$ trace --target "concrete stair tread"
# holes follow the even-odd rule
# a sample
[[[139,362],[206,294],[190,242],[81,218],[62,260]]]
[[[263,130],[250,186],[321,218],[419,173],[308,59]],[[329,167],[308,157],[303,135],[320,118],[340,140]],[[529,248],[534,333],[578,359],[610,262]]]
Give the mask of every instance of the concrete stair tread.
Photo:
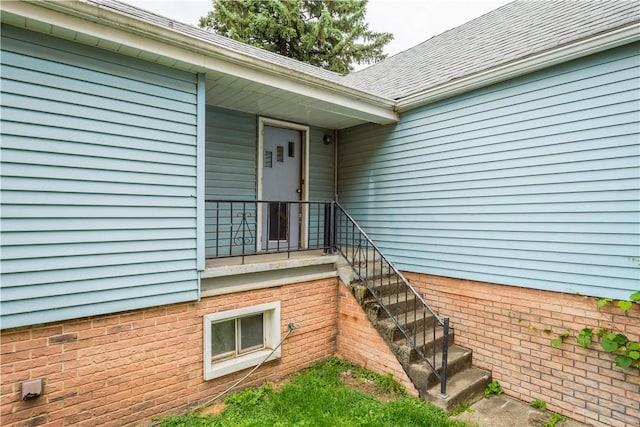
[[[448,365],[453,363],[458,360],[470,357],[472,353],[471,350],[461,347],[457,345],[451,345],[448,350]],[[430,373],[431,369],[423,363],[417,362],[411,363],[411,370],[417,372],[423,371],[426,373]],[[435,366],[440,372],[440,368],[442,361],[442,352],[437,352],[435,359]],[[433,363],[433,357],[428,359]]]
[[[440,382],[435,374],[427,364],[422,359],[409,364],[406,370],[409,376],[412,380],[415,386],[420,390],[425,391]],[[452,345],[448,350],[447,365],[447,375],[450,377],[463,370],[471,367],[472,351],[456,345]],[[434,365],[438,373],[441,373],[442,357],[442,352],[437,352],[435,359],[435,363],[432,357],[428,359],[430,363]]]
[[[415,334],[415,343],[417,346],[430,345],[432,344],[434,339],[434,335],[432,330],[428,330],[425,334],[421,333]],[[435,330],[435,340],[438,341],[443,337],[444,331],[442,327],[437,327]],[[450,339],[449,344],[453,343],[453,338],[450,330]]]
[[[447,397],[443,399],[440,395],[440,385],[438,384],[429,389],[426,397],[429,401],[442,408],[449,411],[461,403],[465,402],[470,404],[475,402],[484,397],[484,391],[486,387],[491,381],[491,374],[489,371],[475,367],[469,367],[448,378],[447,383]]]
[[[412,320],[405,323],[404,319],[400,319],[400,325],[411,338],[419,344],[424,344],[425,338],[427,342],[433,341],[434,323],[434,318],[429,318],[425,319],[419,319],[415,321]],[[398,327],[393,320],[385,316],[385,317],[376,321],[375,326],[384,338],[390,343],[397,343],[405,340],[405,336]],[[443,328],[439,325],[435,327],[436,336],[435,339],[440,340],[443,334]],[[453,335],[453,330],[450,330],[450,335]]]
[[[408,315],[405,320],[405,316],[401,316],[397,319],[400,325],[407,330],[414,330],[421,331],[425,325],[430,330],[436,321],[435,317],[429,313],[424,316],[425,317],[419,316]],[[397,327],[394,321],[389,318],[384,318],[377,322],[377,327],[382,331],[386,331],[391,332]]]
[[[426,335],[418,334],[415,337],[416,348],[421,349],[427,356],[431,357],[435,348],[437,354],[441,354],[444,332],[442,328],[436,328],[435,341],[433,339],[433,334],[430,330]],[[400,332],[398,332],[396,340],[391,344],[396,354],[412,354],[411,359],[414,360],[418,357],[414,352],[413,348]],[[449,338],[449,348],[453,345],[454,340],[453,331],[450,331]]]
[[[385,294],[390,294],[399,293],[399,291],[404,289],[404,285],[396,275],[395,273],[391,273],[385,272],[380,275],[377,271],[376,274],[369,276],[365,277],[369,286],[375,289],[378,293]]]
[[[382,295],[380,298],[383,304],[391,308],[393,314],[399,317],[404,317],[404,313],[410,313],[417,309],[422,313],[422,308],[421,304],[417,299],[414,294],[401,292],[400,294]],[[377,300],[370,294],[363,300],[363,307],[379,304]],[[427,309],[427,314],[431,316],[431,314]]]
[[[403,303],[407,300],[407,303],[412,302],[413,299],[411,294],[402,292],[403,293],[397,294],[382,295],[381,299],[383,303],[388,304],[392,304]],[[375,299],[371,294],[363,301],[367,304],[378,303]]]

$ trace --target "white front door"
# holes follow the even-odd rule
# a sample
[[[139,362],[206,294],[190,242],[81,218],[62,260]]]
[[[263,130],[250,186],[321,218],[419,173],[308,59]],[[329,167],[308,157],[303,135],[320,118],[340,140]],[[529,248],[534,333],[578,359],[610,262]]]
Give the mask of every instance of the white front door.
[[[269,202],[262,205],[262,250],[276,250],[297,249],[300,244],[300,237],[302,222],[302,210],[299,203],[288,203],[302,200],[303,192],[302,170],[304,162],[303,141],[303,132],[299,130],[283,128],[265,125],[263,129],[262,160],[262,200]]]

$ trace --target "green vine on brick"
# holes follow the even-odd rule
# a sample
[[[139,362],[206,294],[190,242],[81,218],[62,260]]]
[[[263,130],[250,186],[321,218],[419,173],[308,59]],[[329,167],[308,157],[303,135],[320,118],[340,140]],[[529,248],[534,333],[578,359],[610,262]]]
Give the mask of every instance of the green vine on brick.
[[[560,334],[555,338],[551,340],[551,344],[555,347],[558,348],[561,346],[565,339],[570,337],[571,335],[571,331],[572,330],[568,329],[564,333]]]
[[[630,367],[640,369],[640,342],[631,340],[624,334],[618,331],[612,331],[600,328],[595,332],[600,338],[600,344],[604,351],[614,354],[616,354],[615,361],[616,366],[624,368]],[[585,327],[577,332],[576,341],[582,348],[587,348],[592,344],[593,340],[594,332],[592,328]],[[619,300],[616,305],[625,315],[632,308],[633,304],[640,304],[640,290],[630,295],[629,300]],[[559,348],[566,339],[572,336],[573,331],[569,329],[550,341],[554,347]],[[600,310],[615,301],[610,298],[597,299],[597,306]]]

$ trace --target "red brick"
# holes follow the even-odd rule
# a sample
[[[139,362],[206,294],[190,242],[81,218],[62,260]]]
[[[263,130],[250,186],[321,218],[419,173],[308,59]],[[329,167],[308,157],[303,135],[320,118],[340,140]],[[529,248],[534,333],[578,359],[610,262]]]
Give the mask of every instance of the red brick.
[[[5,364],[9,364],[14,362],[18,362],[28,360],[30,359],[30,351],[27,349],[23,350],[14,352],[3,355],[2,360],[3,365]]]
[[[24,341],[30,342],[32,339],[31,333],[31,329],[25,329],[21,328],[16,330],[10,330],[10,329],[3,331],[1,340],[2,344],[14,343]]]
[[[62,328],[61,324],[56,326],[44,327],[37,327],[32,330],[31,335],[32,339],[43,338],[41,337],[49,338],[49,337],[62,334]]]
[[[597,405],[585,410],[586,402],[593,404],[593,395],[614,403],[620,403],[621,393],[634,393],[624,398],[639,401],[640,397],[630,389],[638,389],[640,382],[637,375],[631,375],[613,366],[611,355],[599,351],[596,343],[589,349],[578,347],[572,337],[559,350],[550,346],[550,339],[569,328],[577,330],[592,322],[594,329],[610,326],[611,315],[603,316],[594,309],[594,301],[580,296],[474,282],[416,274],[410,274],[411,279],[439,310],[449,314],[457,324],[462,318],[464,326],[456,329],[456,342],[474,350],[473,359],[475,365],[487,365],[504,385],[513,385],[517,392],[507,391],[512,394],[518,394],[524,400],[540,399],[545,401],[556,400],[566,409],[565,413],[575,413],[585,421],[601,426],[609,413],[605,407],[600,415]],[[630,316],[616,316],[617,327],[624,331],[633,330],[640,336],[640,315],[635,313]],[[501,325],[499,334],[492,331],[497,314],[508,317],[509,323],[503,317],[499,318]],[[457,314],[475,309],[475,317],[469,320]],[[451,301],[448,306],[438,305],[444,296]],[[543,334],[544,328],[552,328],[554,335]],[[613,388],[618,384],[624,384],[615,395]],[[511,357],[512,350],[518,351],[520,357]],[[520,340],[520,350],[514,338]],[[530,389],[540,387],[540,393]],[[536,329],[529,330],[529,325]]]
[[[50,415],[46,422],[79,425],[132,425],[163,413],[185,411],[232,384],[244,373],[237,373],[206,383],[202,378],[202,315],[274,300],[281,300],[282,332],[286,333],[287,322],[296,321],[300,327],[284,345],[282,360],[264,365],[248,383],[258,385],[265,381],[291,373],[335,352],[348,359],[383,373],[390,372],[415,394],[404,372],[347,289],[335,279],[330,279],[202,299],[198,302],[186,303],[2,332],[3,414],[12,414],[8,425],[19,425],[29,418]],[[474,363],[492,370],[508,392],[526,401],[536,399],[555,402],[555,408],[584,422],[626,426],[624,419],[637,418],[638,376],[613,367],[611,356],[596,349],[583,349],[568,340],[561,350],[550,347],[550,337],[541,331],[551,327],[556,334],[568,328],[581,328],[587,320],[601,323],[595,327],[609,327],[611,316],[625,333],[638,333],[640,313],[637,309],[628,316],[612,316],[615,310],[595,316],[584,313],[593,303],[578,296],[425,275],[408,274],[412,283],[432,301],[434,308],[449,316],[456,329],[455,340],[474,350]],[[34,373],[46,375],[49,402],[32,409],[15,399],[17,384]],[[78,339],[46,347],[47,340],[60,336],[71,337]],[[27,350],[12,361],[4,358],[14,350]]]

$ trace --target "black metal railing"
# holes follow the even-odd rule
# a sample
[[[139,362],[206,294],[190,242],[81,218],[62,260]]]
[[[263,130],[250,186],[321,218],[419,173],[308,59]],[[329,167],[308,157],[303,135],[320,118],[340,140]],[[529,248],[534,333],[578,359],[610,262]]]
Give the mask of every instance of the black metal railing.
[[[332,202],[298,201],[232,200],[206,200],[205,205],[206,214],[205,241],[207,256],[212,258],[241,257],[243,264],[247,255],[278,253],[286,253],[289,257],[292,252],[323,249],[326,253],[332,251],[329,229]]]
[[[441,319],[409,282],[383,254],[351,216],[336,202],[333,207],[333,241],[336,249],[351,265],[360,282],[365,286],[378,304],[393,322],[420,359],[426,363],[440,382],[440,394],[446,398],[446,385],[449,330],[449,319],[445,317]],[[436,360],[440,352],[441,358],[439,367]]]
[[[206,200],[206,227],[205,236],[208,258],[240,257],[243,264],[247,255],[278,253],[286,252],[288,258],[292,252],[321,249],[326,253],[338,252],[350,264],[358,279],[367,289],[404,337],[416,354],[432,371],[440,383],[440,394],[446,397],[447,358],[449,334],[449,319],[439,317],[436,313],[400,272],[383,254],[351,216],[336,202],[237,200]],[[437,356],[442,356],[438,367]]]

